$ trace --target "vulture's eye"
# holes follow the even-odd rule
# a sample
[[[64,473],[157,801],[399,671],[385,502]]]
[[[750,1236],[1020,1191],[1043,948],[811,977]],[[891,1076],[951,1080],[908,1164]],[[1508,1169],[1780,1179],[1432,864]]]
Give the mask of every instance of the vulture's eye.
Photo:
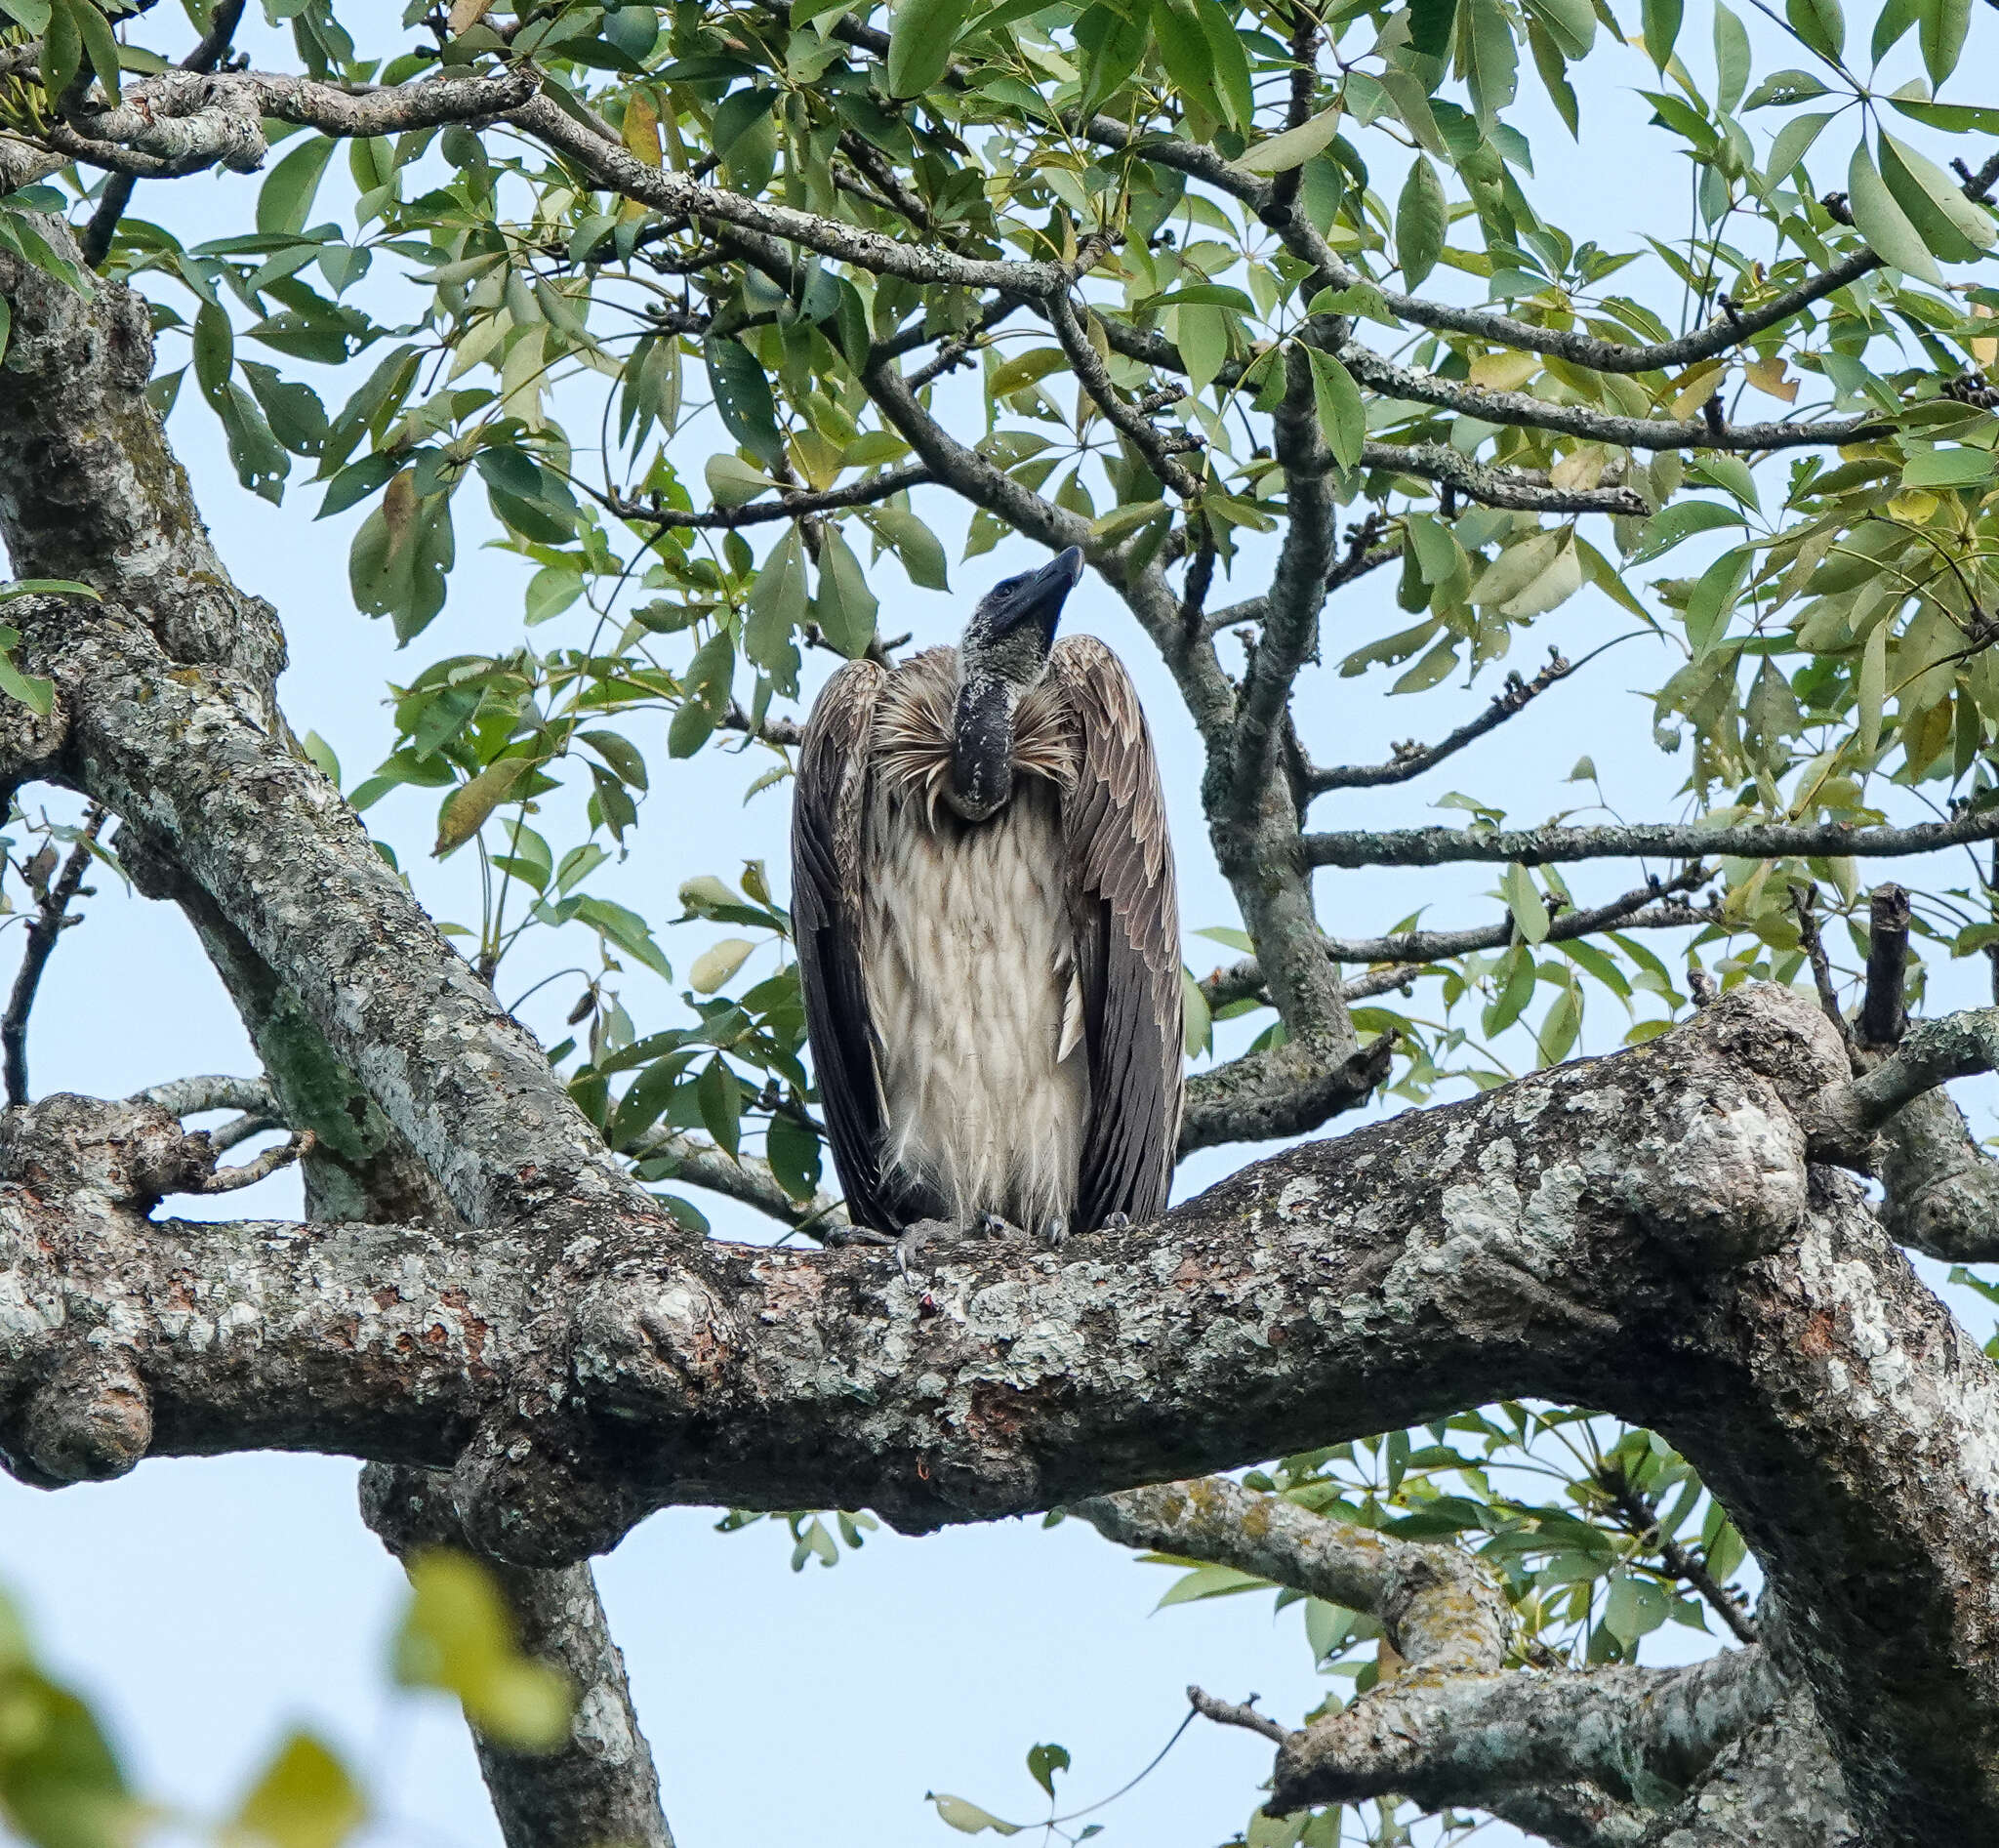
[[[1018,590],[1027,580],[1027,574],[1022,574],[1005,579],[995,587],[995,595],[1004,595]]]

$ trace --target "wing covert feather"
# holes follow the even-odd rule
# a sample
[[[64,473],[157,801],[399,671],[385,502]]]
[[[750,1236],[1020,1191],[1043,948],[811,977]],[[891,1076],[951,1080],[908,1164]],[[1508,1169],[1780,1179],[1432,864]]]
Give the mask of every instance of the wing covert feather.
[[[793,813],[793,926],[822,1111],[851,1219],[885,1232],[899,1231],[880,1172],[881,1110],[861,961],[859,847],[875,705],[886,673],[877,664],[862,659],[845,665],[830,679],[815,703],[803,736]]]
[[[1080,746],[1076,783],[1064,801],[1064,829],[1070,862],[1070,888],[1091,1075],[1091,1111],[1082,1150],[1076,1225],[1088,1230],[1120,1211],[1143,1223],[1164,1208],[1174,1164],[1183,1099],[1182,980],[1175,878],[1166,814],[1153,746],[1135,689],[1119,657],[1095,637],[1072,637],[1056,644],[1049,667],[1064,684]]]

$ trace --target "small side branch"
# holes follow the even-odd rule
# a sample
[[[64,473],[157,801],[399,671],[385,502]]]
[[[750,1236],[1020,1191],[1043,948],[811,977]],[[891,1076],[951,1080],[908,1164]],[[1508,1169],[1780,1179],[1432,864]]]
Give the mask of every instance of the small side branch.
[[[1742,1645],[1759,1642],[1759,1630],[1740,1597],[1717,1580],[1703,1559],[1661,1532],[1656,1508],[1620,1469],[1605,1467],[1595,1480],[1627,1531],[1646,1550],[1655,1552],[1670,1573],[1694,1589]]]
[[[1547,942],[1569,941],[1608,929],[1643,929],[1703,926],[1718,922],[1714,910],[1685,904],[1656,902],[1673,893],[1695,890],[1713,878],[1709,869],[1697,863],[1665,881],[1652,881],[1598,907],[1560,913],[1551,921]],[[1449,930],[1400,932],[1368,939],[1324,938],[1324,950],[1332,961],[1346,965],[1396,965],[1379,993],[1416,976],[1426,965],[1508,945],[1516,929],[1509,916],[1492,924]],[[1256,959],[1247,959],[1205,977],[1201,986],[1212,1008],[1262,992],[1263,978]]]
[[[1187,1690],[1188,1701],[1198,1713],[1217,1723],[1251,1731],[1282,1746],[1292,1739],[1293,1733],[1279,1722],[1254,1710],[1253,1703],[1258,1697],[1252,1695],[1247,1702],[1241,1704],[1227,1703],[1207,1694],[1198,1686],[1190,1685]]]
[[[94,844],[108,816],[102,807],[93,807],[77,840],[55,882],[37,895],[37,915],[27,924],[21,961],[4,1015],[0,1013],[0,1055],[4,1055],[4,1080],[8,1106],[20,1106],[28,1100],[26,1043],[29,1018],[46,965],[62,929],[81,920],[69,917],[69,907],[82,890],[82,882],[92,858]]]
[[[1529,472],[1506,471],[1477,463],[1444,443],[1426,442],[1402,445],[1367,441],[1363,446],[1362,467],[1406,474],[1439,483],[1482,504],[1503,509],[1550,513],[1599,513],[1643,517],[1652,512],[1648,502],[1633,489],[1619,486],[1583,489],[1559,489]]]
[[[1177,444],[1134,406],[1122,398],[1066,296],[1054,295],[1045,302],[1048,318],[1081,391],[1112,425],[1138,449],[1155,474],[1182,501],[1199,497],[1202,483],[1175,453]]]
[[[627,520],[658,529],[713,529],[729,530],[780,520],[807,518],[825,513],[872,505],[936,479],[928,468],[913,465],[885,472],[868,480],[815,492],[782,492],[779,500],[687,512],[659,505],[654,501],[613,495],[601,497],[608,511]]]
[[[1405,782],[1433,768],[1519,714],[1538,696],[1578,671],[1614,643],[1608,643],[1572,664],[1557,650],[1551,650],[1550,662],[1530,679],[1510,672],[1501,691],[1495,694],[1486,712],[1433,745],[1398,744],[1387,763],[1308,768],[1304,781],[1309,795],[1317,796],[1332,790],[1380,787]]]

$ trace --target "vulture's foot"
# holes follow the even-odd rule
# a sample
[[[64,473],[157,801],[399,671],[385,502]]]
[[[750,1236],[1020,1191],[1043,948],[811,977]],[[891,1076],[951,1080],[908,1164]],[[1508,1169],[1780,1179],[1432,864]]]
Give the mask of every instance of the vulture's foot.
[[[1051,1249],[1059,1250],[1067,1241],[1069,1231],[1067,1219],[1058,1216],[1045,1221],[1041,1228],[1041,1239]]]
[[[898,1239],[867,1226],[843,1224],[828,1224],[821,1233],[821,1242],[826,1248],[835,1250],[856,1245],[864,1245],[886,1249],[897,1245]]]
[[[909,1278],[912,1255],[926,1242],[939,1235],[950,1236],[960,1232],[961,1228],[952,1221],[939,1218],[926,1218],[907,1224],[898,1238],[883,1243],[893,1243],[896,1265],[905,1278]]]
[[[1103,1222],[1103,1229],[1113,1231],[1128,1229],[1132,1222],[1128,1213],[1119,1211],[1109,1214]]]
[[[1004,1238],[1013,1233],[1015,1228],[1000,1214],[992,1211],[986,1211],[977,1215],[973,1221],[971,1229],[979,1235],[989,1238]]]

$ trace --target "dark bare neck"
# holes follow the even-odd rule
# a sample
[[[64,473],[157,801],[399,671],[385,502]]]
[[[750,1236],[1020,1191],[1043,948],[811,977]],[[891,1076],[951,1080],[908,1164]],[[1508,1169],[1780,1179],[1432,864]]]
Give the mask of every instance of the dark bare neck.
[[[1015,689],[996,677],[979,677],[967,680],[959,692],[955,708],[950,783],[946,793],[949,805],[966,821],[983,821],[1004,806],[1012,794]]]

